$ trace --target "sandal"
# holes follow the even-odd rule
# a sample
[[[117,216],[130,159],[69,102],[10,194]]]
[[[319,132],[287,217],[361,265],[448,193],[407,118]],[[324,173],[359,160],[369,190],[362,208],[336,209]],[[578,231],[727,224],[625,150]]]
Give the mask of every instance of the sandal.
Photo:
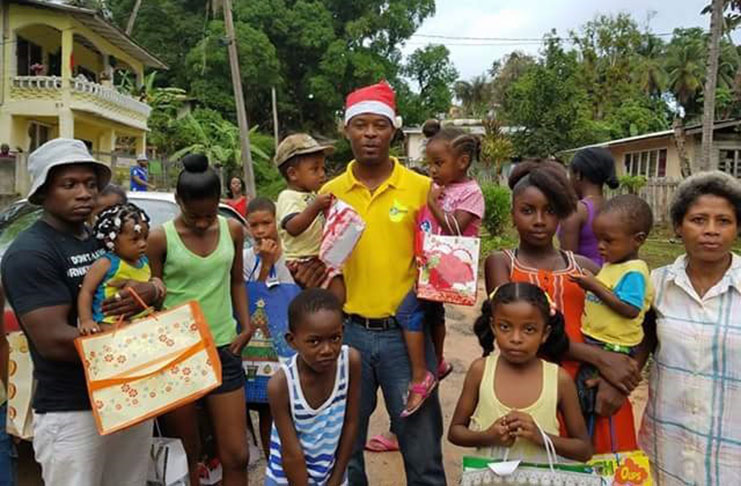
[[[383,435],[382,433],[371,438],[368,442],[365,447],[366,450],[372,452],[390,452],[399,450],[399,446],[398,442],[395,438],[389,438]]]
[[[402,419],[410,416],[419,410],[427,399],[438,385],[438,381],[431,372],[427,371],[424,380],[418,384],[410,384],[409,389],[409,395],[407,401],[408,404],[411,394],[417,394],[421,396],[421,400],[416,406],[411,409],[404,409],[400,415]]]
[[[453,370],[453,366],[449,363],[443,358],[439,363],[437,370],[437,377],[438,381],[441,381],[449,375]]]

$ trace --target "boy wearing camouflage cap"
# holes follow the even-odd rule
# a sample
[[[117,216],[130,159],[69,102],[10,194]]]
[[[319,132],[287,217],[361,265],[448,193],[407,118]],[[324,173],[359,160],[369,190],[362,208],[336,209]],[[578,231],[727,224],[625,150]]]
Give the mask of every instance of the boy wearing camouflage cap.
[[[287,137],[281,142],[276,151],[275,162],[280,172],[287,182],[288,188],[281,192],[278,198],[276,208],[279,236],[283,243],[284,255],[289,268],[293,268],[318,256],[321,243],[324,221],[323,211],[328,207],[331,201],[331,194],[316,195],[325,180],[324,164],[326,157],[334,152],[334,146],[320,144],[308,134],[299,133]]]

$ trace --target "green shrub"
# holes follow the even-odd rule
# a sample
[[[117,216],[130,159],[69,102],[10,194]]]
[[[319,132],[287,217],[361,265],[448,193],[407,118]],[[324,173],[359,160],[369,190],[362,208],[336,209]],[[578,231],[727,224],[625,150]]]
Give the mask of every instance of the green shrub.
[[[511,206],[511,194],[508,188],[495,184],[489,183],[481,186],[485,201],[485,215],[483,221],[483,225],[491,236],[498,236],[504,233],[506,227],[510,220]]]
[[[619,177],[620,187],[625,188],[629,194],[637,194],[639,190],[645,186],[647,182],[646,176],[638,175],[624,175]]]

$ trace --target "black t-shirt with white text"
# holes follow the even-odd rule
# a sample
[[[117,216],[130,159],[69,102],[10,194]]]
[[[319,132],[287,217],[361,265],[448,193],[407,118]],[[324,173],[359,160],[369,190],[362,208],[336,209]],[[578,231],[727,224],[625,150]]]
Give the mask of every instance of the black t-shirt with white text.
[[[81,240],[71,234],[59,231],[45,222],[40,220],[18,236],[3,256],[1,270],[3,287],[8,300],[23,326],[22,317],[32,311],[50,306],[69,305],[70,310],[67,316],[67,324],[76,327],[78,318],[77,309],[77,297],[84,277],[93,262],[105,252],[93,236]],[[37,413],[88,410],[90,406],[83,369],[81,362],[54,361],[43,357],[29,337],[29,345],[34,367],[34,377],[37,381],[32,407]]]

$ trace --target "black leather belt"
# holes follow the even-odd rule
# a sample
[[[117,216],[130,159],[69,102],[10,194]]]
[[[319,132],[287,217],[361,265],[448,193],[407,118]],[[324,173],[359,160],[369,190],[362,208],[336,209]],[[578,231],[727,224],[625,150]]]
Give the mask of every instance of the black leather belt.
[[[398,323],[395,317],[377,318],[368,318],[355,314],[346,314],[346,318],[351,322],[361,326],[369,330],[382,331],[396,328],[398,327]]]

